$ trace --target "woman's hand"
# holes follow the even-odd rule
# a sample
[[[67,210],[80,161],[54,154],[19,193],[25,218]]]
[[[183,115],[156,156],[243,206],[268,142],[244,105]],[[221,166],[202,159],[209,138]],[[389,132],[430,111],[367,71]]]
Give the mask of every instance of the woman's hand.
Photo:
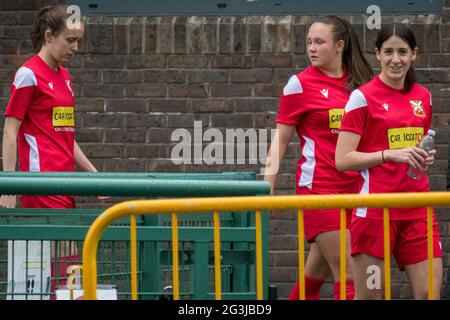
[[[15,195],[2,195],[0,198],[0,208],[16,208],[17,204],[17,196]]]
[[[398,162],[401,163],[401,162],[408,163],[411,167],[423,169],[426,163],[426,158],[430,158],[429,154],[425,151],[417,147],[409,147],[400,149],[392,150],[384,150],[384,157],[386,161]],[[434,155],[431,162],[431,164],[434,160]]]

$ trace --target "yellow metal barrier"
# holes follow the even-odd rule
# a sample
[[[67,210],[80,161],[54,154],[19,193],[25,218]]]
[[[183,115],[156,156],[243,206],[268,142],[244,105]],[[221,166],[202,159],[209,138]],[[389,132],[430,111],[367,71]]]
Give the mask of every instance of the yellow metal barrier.
[[[305,299],[304,268],[303,209],[356,208],[363,207],[384,208],[385,244],[385,293],[386,299],[390,299],[390,260],[389,241],[389,208],[396,207],[428,207],[428,251],[429,271],[428,278],[430,291],[429,298],[433,300],[433,259],[431,206],[450,206],[450,193],[442,192],[430,192],[428,193],[401,193],[358,195],[329,195],[283,196],[239,197],[152,200],[128,201],[116,205],[108,209],[94,221],[86,237],[83,248],[83,278],[84,297],[89,300],[96,299],[97,276],[96,261],[97,247],[104,230],[114,221],[126,216],[131,216],[131,250],[136,251],[136,233],[135,214],[151,214],[172,213],[173,267],[173,291],[174,299],[179,299],[178,250],[178,228],[177,215],[196,212],[214,211],[214,240],[216,292],[216,299],[221,299],[220,272],[220,227],[218,221],[218,213],[222,211],[243,211],[256,210],[256,283],[257,299],[263,299],[262,279],[261,210],[289,210],[298,209],[299,244],[300,298]],[[340,289],[341,299],[345,299],[345,210],[341,209],[341,285]],[[137,299],[136,252],[132,256],[132,299]]]
[[[179,300],[179,272],[178,267],[179,263],[178,246],[178,217],[176,213],[172,213],[172,245],[173,267],[173,290],[174,298],[175,300]]]
[[[346,297],[346,280],[345,282],[346,274],[346,210],[342,208],[341,207],[340,226],[340,279],[345,279],[340,281],[340,299],[345,301]]]
[[[391,299],[390,276],[390,233],[389,214],[389,210],[388,208],[384,208],[383,212],[383,216],[384,244],[384,255],[385,277],[385,297],[386,301]]]
[[[216,297],[219,301],[221,298],[221,277],[220,260],[221,262],[220,255],[220,225],[219,214],[216,210],[214,213],[214,241],[215,275],[215,283]]]
[[[298,253],[299,261],[299,273],[300,275],[304,275],[305,264],[304,253],[305,248],[304,237],[300,235],[304,235],[304,214],[303,210],[299,210],[298,213],[298,249],[299,255]],[[304,300],[305,298],[305,280],[304,276],[300,276],[299,281],[299,294],[300,300]]]
[[[432,217],[432,208],[428,206],[427,211],[427,215],[428,243],[428,279],[429,289],[428,296],[429,300],[433,300],[434,299],[434,295],[433,262],[434,255],[433,248],[433,238]]]

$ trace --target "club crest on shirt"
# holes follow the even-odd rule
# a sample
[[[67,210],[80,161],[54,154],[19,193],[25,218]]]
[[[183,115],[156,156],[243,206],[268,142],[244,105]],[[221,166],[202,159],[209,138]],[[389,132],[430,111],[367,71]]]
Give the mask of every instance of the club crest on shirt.
[[[70,80],[66,80],[66,84],[69,90],[72,94],[73,97],[74,95],[74,93],[70,85]]]
[[[425,117],[425,113],[422,106],[422,101],[420,100],[410,100],[409,102],[411,106],[413,109],[413,114],[418,117],[423,118]]]

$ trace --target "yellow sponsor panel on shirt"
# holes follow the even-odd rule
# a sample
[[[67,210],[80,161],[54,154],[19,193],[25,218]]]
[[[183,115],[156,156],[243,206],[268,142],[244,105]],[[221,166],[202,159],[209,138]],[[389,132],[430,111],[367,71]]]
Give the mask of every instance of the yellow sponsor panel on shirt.
[[[421,140],[424,132],[424,129],[421,127],[406,127],[402,128],[394,128],[388,129],[388,133],[389,149],[397,149],[409,147],[416,146],[417,142]]]
[[[52,119],[52,123],[54,127],[74,127],[74,108],[72,107],[65,107],[62,106],[58,107],[54,107],[53,110]]]
[[[341,121],[343,117],[344,113],[344,109],[329,109],[329,128],[335,129],[339,129],[341,124]]]

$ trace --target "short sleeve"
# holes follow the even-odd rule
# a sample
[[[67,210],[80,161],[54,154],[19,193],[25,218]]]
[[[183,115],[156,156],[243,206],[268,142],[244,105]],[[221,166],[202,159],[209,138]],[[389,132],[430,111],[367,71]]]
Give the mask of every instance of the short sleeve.
[[[364,95],[360,90],[356,89],[352,93],[345,107],[345,112],[341,124],[340,131],[350,131],[362,136],[366,124],[367,112],[367,102]]]
[[[10,116],[22,120],[24,119],[27,109],[31,102],[34,91],[37,86],[37,81],[34,72],[30,69],[26,67],[21,67],[16,73],[11,89],[11,95],[5,112],[5,116]]]
[[[299,121],[304,110],[303,105],[303,89],[300,81],[297,75],[293,75],[285,86],[280,100],[280,104],[278,113],[277,122],[278,123],[289,125],[297,125]]]

